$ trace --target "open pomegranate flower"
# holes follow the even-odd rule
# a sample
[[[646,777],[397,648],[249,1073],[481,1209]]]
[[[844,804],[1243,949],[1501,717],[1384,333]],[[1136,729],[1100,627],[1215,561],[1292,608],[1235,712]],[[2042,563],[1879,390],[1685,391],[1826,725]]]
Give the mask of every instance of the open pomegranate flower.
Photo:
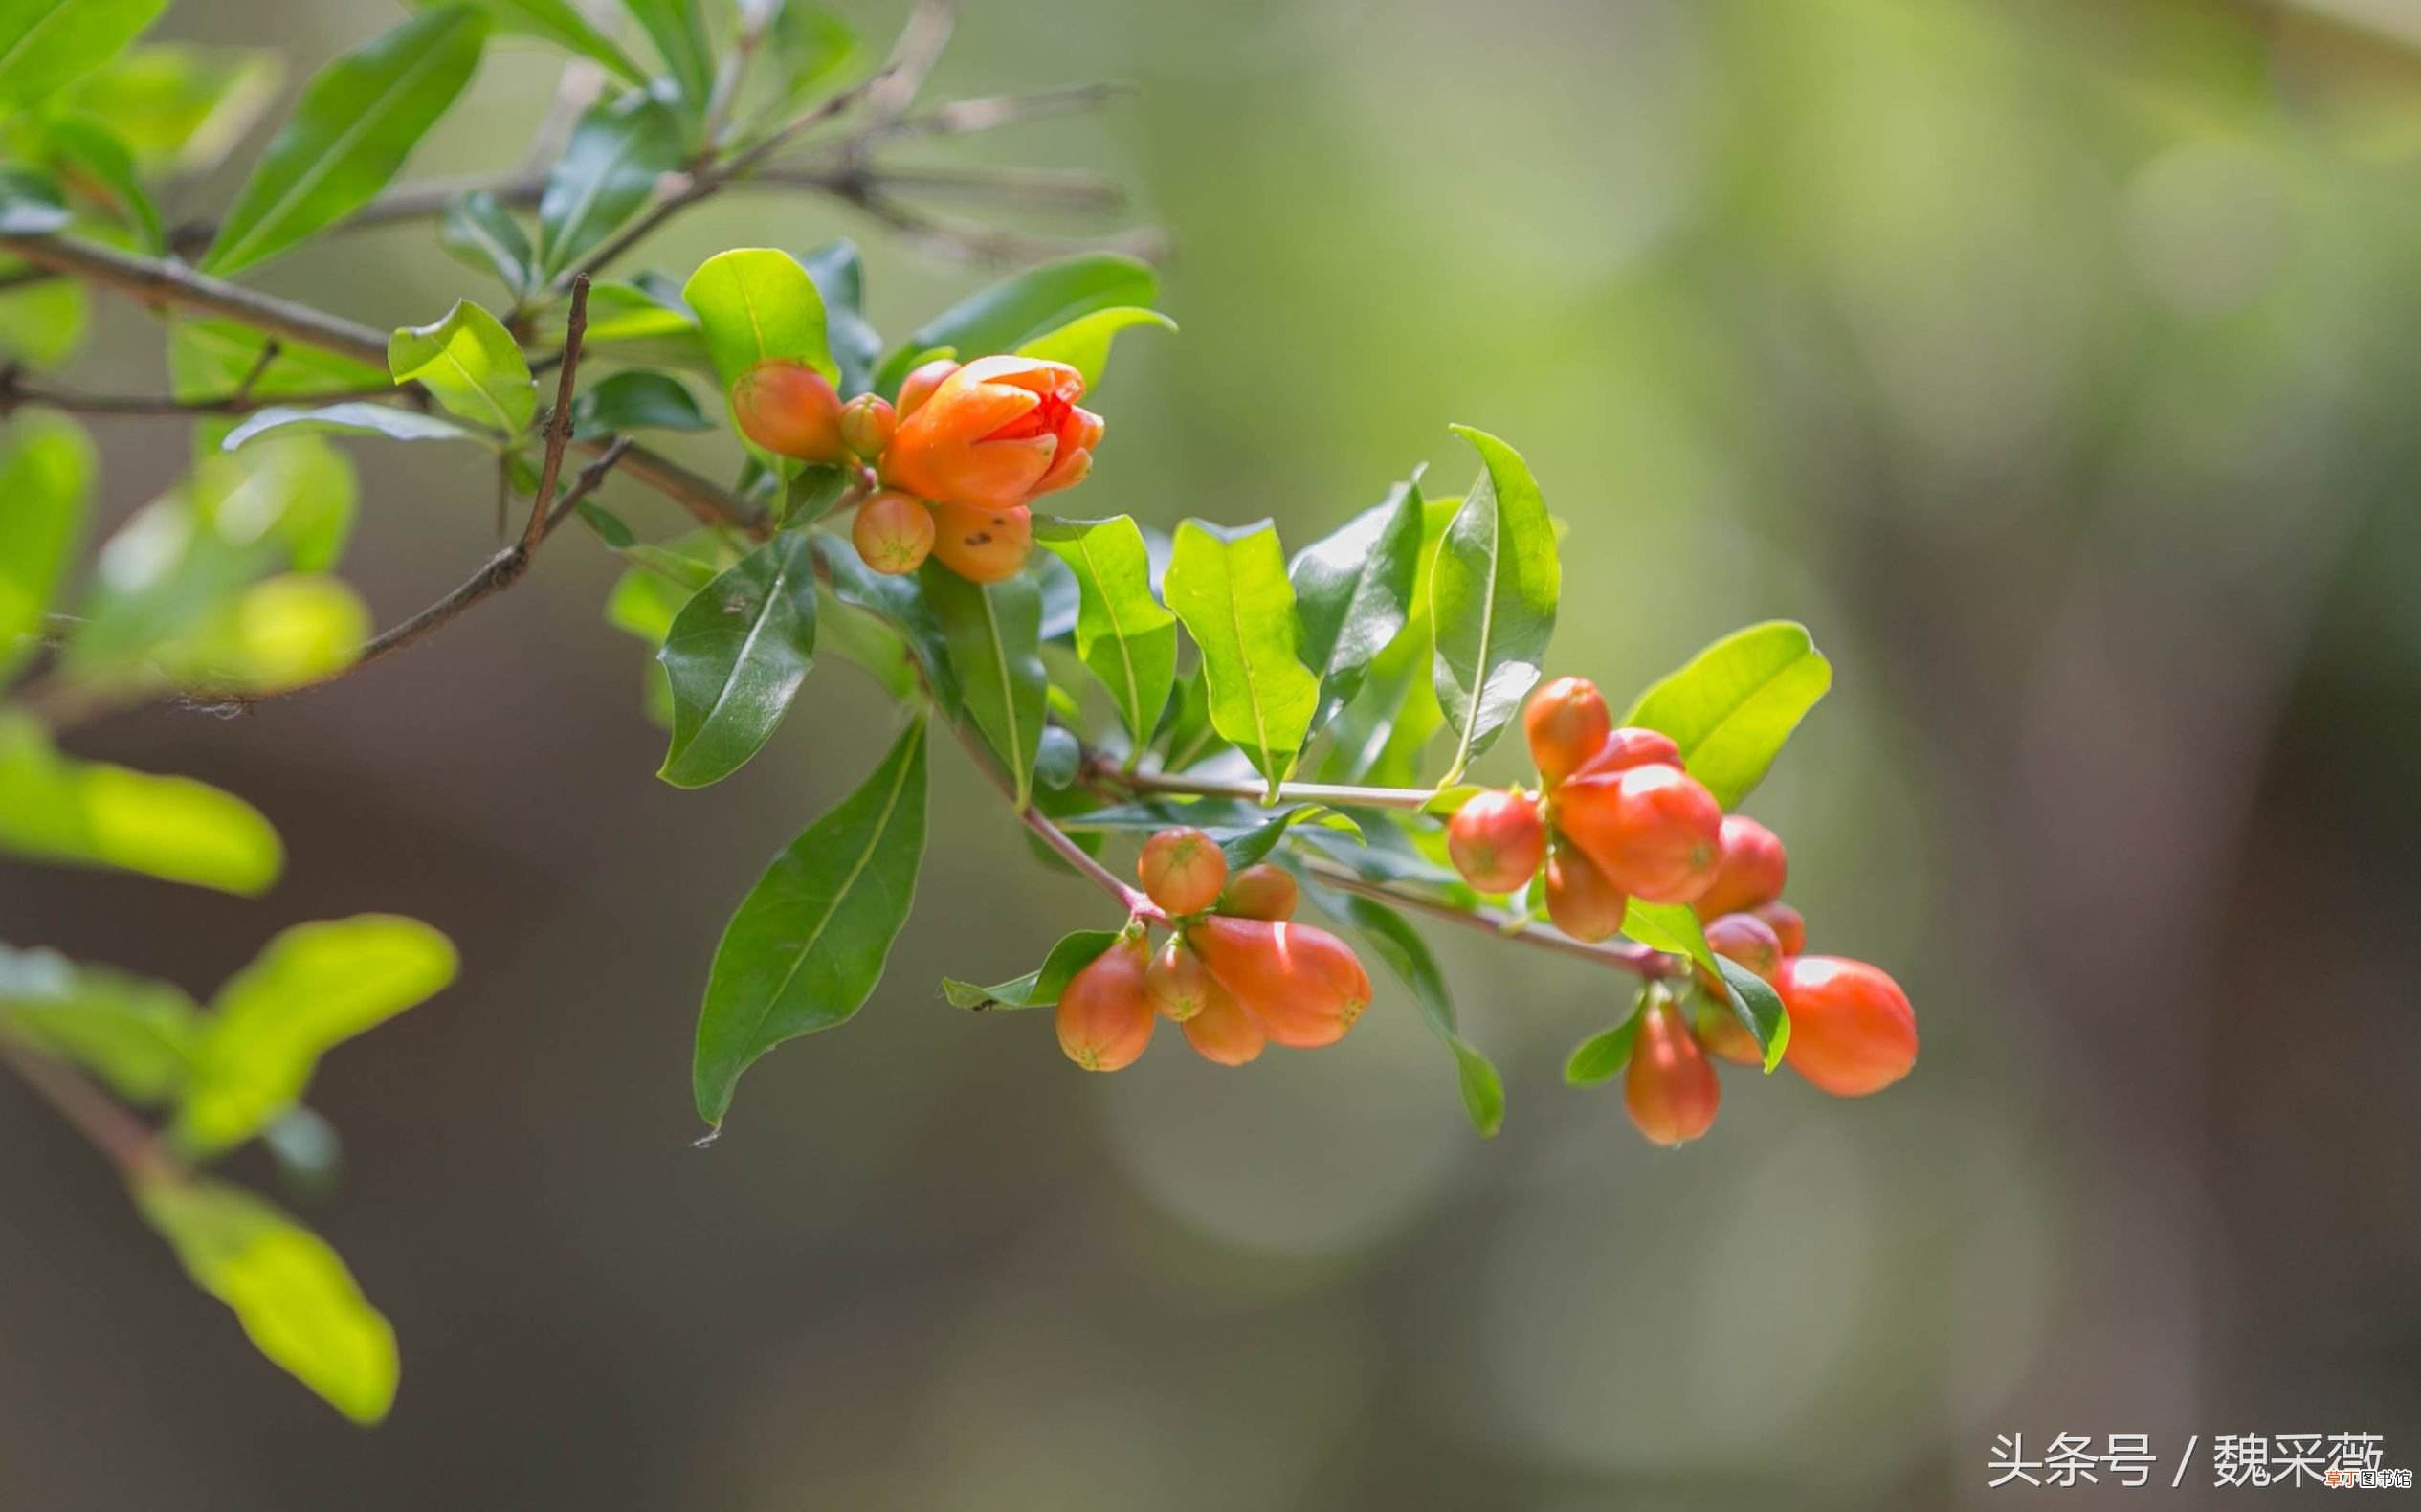
[[[1092,451],[1105,432],[1102,419],[1074,404],[1085,389],[1082,375],[1067,365],[1025,357],[994,356],[966,363],[942,380],[929,396],[902,415],[879,464],[884,482],[928,500],[984,509],[1006,509],[1080,481],[1090,470]]]

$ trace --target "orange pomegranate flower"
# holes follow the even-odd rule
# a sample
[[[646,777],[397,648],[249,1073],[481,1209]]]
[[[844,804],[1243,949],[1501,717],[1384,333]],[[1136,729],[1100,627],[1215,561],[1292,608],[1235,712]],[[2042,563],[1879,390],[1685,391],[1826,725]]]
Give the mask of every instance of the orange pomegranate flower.
[[[930,500],[986,510],[1008,509],[1081,480],[1090,470],[1092,451],[1104,434],[1102,419],[1074,404],[1085,389],[1081,374],[1067,365],[1024,357],[993,356],[967,363],[943,378],[930,394],[902,414],[879,465],[885,482]]]

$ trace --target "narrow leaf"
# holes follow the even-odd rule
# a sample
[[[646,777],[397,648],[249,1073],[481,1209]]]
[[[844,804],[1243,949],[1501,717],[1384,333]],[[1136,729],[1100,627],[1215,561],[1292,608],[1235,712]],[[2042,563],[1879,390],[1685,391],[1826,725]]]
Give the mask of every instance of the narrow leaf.
[[[1411,990],[1426,1022],[1455,1057],[1458,1087],[1470,1121],[1481,1137],[1494,1137],[1501,1127],[1505,1101],[1500,1076],[1488,1058],[1460,1036],[1455,1013],[1441,971],[1426,942],[1402,916],[1370,899],[1317,887],[1321,906],[1345,922]]]
[[[1177,640],[1174,616],[1152,596],[1149,556],[1141,531],[1129,516],[1095,521],[1036,520],[1035,540],[1068,565],[1081,593],[1074,634],[1078,656],[1108,693],[1136,747],[1149,740],[1174,683]]]
[[[650,81],[648,74],[605,33],[588,20],[574,0],[476,0],[498,31],[539,37],[595,60],[630,83],[644,86]]]
[[[1225,535],[1194,520],[1180,523],[1164,586],[1167,602],[1201,649],[1211,723],[1219,735],[1237,745],[1268,781],[1273,800],[1309,729],[1320,694],[1317,677],[1297,658],[1294,590],[1288,582],[1277,532],[1268,522]]]
[[[1304,660],[1321,678],[1321,699],[1313,728],[1323,729],[1359,690],[1373,660],[1404,631],[1411,609],[1423,542],[1424,506],[1416,477],[1392,488],[1387,499],[1295,556],[1288,572],[1296,595],[1299,646]]]
[[[677,787],[697,788],[729,775],[758,751],[779,723],[811,667],[816,622],[811,546],[802,533],[784,532],[757,548],[696,593],[676,618],[657,656],[671,680],[675,710],[670,745],[658,776]]]
[[[1725,988],[1726,1000],[1737,1017],[1750,1031],[1765,1053],[1764,1070],[1769,1074],[1781,1063],[1788,1043],[1790,1029],[1787,1009],[1773,987],[1740,963],[1720,955],[1716,962]]]
[[[1120,306],[1085,314],[1053,330],[1028,340],[1017,348],[1019,355],[1064,363],[1079,370],[1088,389],[1097,387],[1106,368],[1114,339],[1120,331],[1138,325],[1150,325],[1175,333],[1178,328],[1175,322],[1158,311],[1137,306]]]
[[[1484,468],[1447,529],[1433,570],[1432,606],[1435,645],[1434,688],[1455,744],[1442,786],[1458,781],[1469,761],[1486,749],[1540,678],[1540,663],[1553,630],[1560,589],[1560,567],[1553,525],[1534,478],[1520,455],[1491,434],[1458,425],[1453,429],[1479,452]]]
[[[114,765],[75,761],[56,752],[38,724],[21,716],[0,715],[0,851],[38,860],[125,869],[156,878],[251,896],[267,888],[281,869],[284,852],[276,832],[258,811],[235,796],[192,779],[151,774]]]
[[[891,352],[877,376],[876,389],[886,395],[896,393],[900,379],[934,348],[952,348],[961,360],[1015,350],[1023,344],[1089,314],[1118,306],[1148,307],[1157,292],[1157,276],[1147,263],[1112,254],[1085,254],[1033,267],[973,294],[923,324]]]
[[[44,612],[54,601],[83,536],[97,458],[93,443],[79,425],[62,415],[37,411],[23,416],[0,432],[0,685],[39,645]]]
[[[45,145],[50,155],[87,194],[99,193],[135,233],[139,248],[157,255],[167,247],[160,215],[144,187],[131,150],[106,123],[81,115],[56,119],[48,124]]]
[[[39,104],[107,62],[152,23],[166,7],[167,0],[0,0],[0,109]]]
[[[1122,938],[1119,930],[1078,930],[1064,936],[1053,948],[1040,968],[989,988],[945,977],[942,983],[945,999],[955,1008],[976,1011],[1054,1007],[1071,978]]]
[[[389,372],[396,385],[418,382],[450,412],[511,437],[529,424],[537,403],[534,381],[518,344],[494,316],[476,303],[459,300],[442,320],[425,326],[396,328],[390,336],[388,351]]]
[[[1774,621],[1749,627],[1713,643],[1681,668],[1648,688],[1625,717],[1624,723],[1661,730],[1680,745],[1688,771],[1709,789],[1725,809],[1734,808],[1757,786],[1800,721],[1830,688],[1830,662],[1815,649],[1806,628],[1793,622]]]
[[[539,205],[541,279],[555,278],[615,231],[654,196],[658,180],[681,166],[681,123],[668,107],[640,91],[594,105],[581,117],[562,155],[550,170]]]
[[[261,410],[230,432],[220,445],[229,452],[266,435],[325,434],[374,435],[404,441],[427,440],[467,442],[496,450],[502,437],[435,415],[366,400],[319,407],[275,406]]]
[[[944,639],[966,717],[975,723],[1011,781],[1016,805],[1021,811],[1031,799],[1045,714],[1047,675],[1039,655],[1041,605],[1038,589],[1031,576],[1021,575],[988,585],[973,584],[930,560],[918,578]]]
[[[180,1089],[189,1076],[202,1021],[197,1005],[174,985],[74,963],[49,949],[12,950],[0,945],[0,1027],[94,1073],[125,1100],[143,1104],[158,1101]]]
[[[684,108],[693,116],[703,115],[713,78],[714,61],[699,0],[623,0],[623,5],[648,34],[679,90]]]
[[[820,294],[806,269],[786,251],[743,248],[721,253],[700,265],[682,288],[682,297],[696,317],[722,383],[725,389],[752,365],[771,357],[808,364],[831,381],[839,375],[828,349],[825,312]]]

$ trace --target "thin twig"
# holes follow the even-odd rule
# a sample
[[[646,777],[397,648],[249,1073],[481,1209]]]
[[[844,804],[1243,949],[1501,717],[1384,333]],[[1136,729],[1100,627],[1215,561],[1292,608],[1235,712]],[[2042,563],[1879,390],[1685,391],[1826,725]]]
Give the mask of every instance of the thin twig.
[[[281,343],[274,336],[264,342],[261,350],[228,398],[238,402],[248,399],[255,386],[282,351]]]
[[[1163,772],[1130,771],[1104,756],[1087,760],[1086,771],[1103,780],[1132,790],[1192,796],[1233,798],[1260,804],[1267,796],[1266,785],[1255,782],[1194,778]],[[1317,803],[1340,806],[1412,810],[1423,809],[1438,797],[1436,789],[1303,783],[1280,783],[1277,801]]]
[[[76,414],[100,418],[119,417],[232,416],[248,414],[278,404],[308,407],[352,402],[385,402],[410,405],[421,402],[418,389],[389,386],[302,394],[267,395],[241,393],[209,399],[181,399],[169,396],[92,394],[27,384],[10,375],[0,373],[0,414],[25,405],[42,406]]]
[[[101,1152],[129,1180],[178,1174],[184,1170],[183,1163],[167,1150],[152,1130],[67,1064],[18,1040],[0,1035],[0,1057],[37,1094]]]
[[[575,388],[586,326],[590,279],[585,273],[574,276],[555,406],[548,418],[540,479],[520,546],[525,556],[534,552],[544,537],[545,523],[553,500],[565,452],[570,436]]]
[[[1643,945],[1620,943],[1591,944],[1569,937],[1547,925],[1523,922],[1492,910],[1470,910],[1401,888],[1366,880],[1340,868],[1313,861],[1308,868],[1319,883],[1478,931],[1500,940],[1590,961],[1648,978],[1677,977],[1688,969],[1687,962]]]

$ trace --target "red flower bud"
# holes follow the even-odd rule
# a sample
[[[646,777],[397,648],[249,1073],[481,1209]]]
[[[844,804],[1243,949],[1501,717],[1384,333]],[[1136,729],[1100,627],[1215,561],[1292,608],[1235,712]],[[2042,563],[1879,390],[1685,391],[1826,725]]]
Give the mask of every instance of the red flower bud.
[[[1257,1058],[1268,1038],[1259,1022],[1238,1003],[1234,996],[1211,981],[1200,1012],[1181,1025],[1189,1045],[1204,1057],[1220,1065],[1240,1066]]]
[[[887,446],[896,429],[896,415],[893,406],[878,395],[863,392],[843,405],[839,421],[841,437],[851,453],[867,459],[877,458]]]
[[[1603,747],[1611,730],[1610,716],[1602,695],[1591,680],[1566,676],[1548,682],[1532,695],[1525,707],[1523,721],[1528,745],[1543,783],[1552,788]]]
[[[1774,929],[1786,957],[1803,953],[1806,943],[1806,930],[1803,916],[1794,908],[1778,901],[1764,904],[1749,911],[1766,922]]]
[[[1318,1048],[1341,1039],[1369,1003],[1370,982],[1360,962],[1344,943],[1325,931],[1294,923],[1240,919],[1212,915],[1188,927],[1187,938],[1215,977],[1260,1024],[1270,1040],[1293,1048]]]
[[[1544,895],[1549,919],[1560,931],[1578,940],[1594,943],[1610,938],[1620,930],[1627,909],[1627,899],[1577,847],[1559,837],[1550,847],[1545,868]]]
[[[1092,450],[1103,434],[1103,421],[1073,403],[1084,390],[1082,376],[1068,365],[1012,356],[980,358],[948,374],[920,405],[905,408],[880,463],[885,481],[929,500],[1000,511],[1079,481],[1089,469]]]
[[[1858,961],[1828,956],[1799,956],[1786,960],[1777,986],[1791,1018],[1791,1034],[1784,1056],[1787,1063],[1820,1089],[1838,1096],[1863,1096],[1878,1091],[1906,1076],[1917,1058],[1918,1039],[1912,1006],[1896,982],[1879,968]]]
[[[1228,878],[1226,858],[1218,844],[1200,829],[1188,826],[1163,829],[1147,839],[1138,862],[1138,878],[1154,902],[1173,915],[1193,914],[1209,908],[1217,901]]]
[[[1555,799],[1558,826],[1599,868],[1613,886],[1645,901],[1667,904],[1685,903],[1701,894],[1713,878],[1720,852],[1721,810],[1710,791],[1677,767],[1656,764],[1606,772],[1591,765],[1560,785]]]
[[[940,358],[917,367],[902,381],[896,400],[896,416],[903,418],[922,406],[945,379],[957,371],[961,364],[946,358]]]
[[[1473,887],[1486,893],[1509,893],[1525,886],[1538,868],[1545,849],[1545,831],[1536,801],[1509,790],[1492,790],[1476,795],[1455,813],[1448,827],[1448,852],[1455,867]]]
[[[840,401],[831,385],[815,370],[793,360],[768,359],[753,366],[734,380],[729,398],[736,424],[746,438],[769,453],[811,462],[838,462],[846,454],[840,432]]]
[[[1733,813],[1721,819],[1719,856],[1715,878],[1692,905],[1701,921],[1752,910],[1779,898],[1787,877],[1787,856],[1782,843],[1772,831],[1755,819]]]
[[[948,502],[936,502],[931,506],[936,529],[933,552],[950,570],[973,583],[1002,582],[1021,570],[1032,551],[1032,524],[1030,511],[1021,505],[1003,509],[975,508]]]
[[[1678,767],[1684,765],[1679,748],[1670,737],[1656,730],[1633,725],[1613,729],[1597,748],[1568,774],[1615,772],[1645,765],[1666,765]]]
[[[913,572],[921,566],[935,545],[936,527],[932,514],[921,500],[897,491],[883,490],[872,495],[860,505],[853,523],[852,538],[858,553],[868,567],[877,572],[895,575]]]
[[[1156,1009],[1168,1019],[1183,1024],[1202,1012],[1215,985],[1199,957],[1188,948],[1181,938],[1171,936],[1153,955],[1144,974],[1145,989]]]
[[[1625,1077],[1625,1102],[1633,1122],[1652,1143],[1675,1147],[1702,1136],[1714,1122],[1721,1101],[1720,1080],[1677,1013],[1668,1002],[1653,1000],[1643,1012]]]
[[[1062,1050],[1072,1061],[1088,1070],[1109,1072],[1127,1067],[1143,1054],[1150,1039],[1156,1015],[1144,989],[1145,944],[1140,933],[1117,942],[1071,978],[1055,1009],[1055,1026]]]
[[[1227,916],[1272,921],[1291,920],[1299,904],[1299,886],[1293,875],[1273,863],[1261,862],[1243,868],[1230,878],[1215,910]]]

